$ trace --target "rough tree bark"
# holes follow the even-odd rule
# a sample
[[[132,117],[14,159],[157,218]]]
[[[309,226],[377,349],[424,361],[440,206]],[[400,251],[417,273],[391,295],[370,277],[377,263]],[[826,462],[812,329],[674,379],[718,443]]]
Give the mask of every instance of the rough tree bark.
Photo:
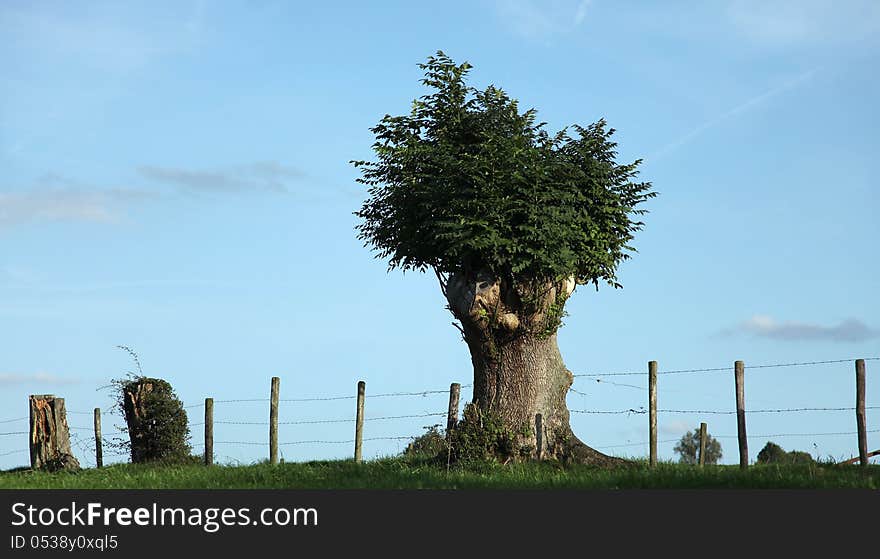
[[[483,272],[468,273],[462,272],[440,280],[452,314],[461,322],[462,333],[470,351],[474,372],[474,390],[473,403],[481,412],[494,415],[513,433],[519,433],[526,427],[531,428],[531,435],[518,435],[520,445],[537,448],[534,430],[536,413],[542,414],[543,424],[544,457],[603,466],[623,465],[627,461],[606,455],[587,446],[574,435],[570,426],[566,395],[573,381],[573,375],[565,366],[557,344],[556,331],[560,323],[565,303],[575,289],[575,280],[537,282],[512,284]]]
[[[53,395],[31,395],[29,399],[30,414],[30,457],[32,469],[44,469],[52,471],[65,469],[72,470],[80,470],[80,465],[77,459],[73,456],[70,443],[64,398],[57,398]]]
[[[146,396],[153,391],[153,383],[145,379],[125,386],[123,392],[123,410],[128,429],[130,443],[132,463],[146,463],[150,457],[151,443],[149,436],[149,432],[152,426],[146,416],[145,403]]]

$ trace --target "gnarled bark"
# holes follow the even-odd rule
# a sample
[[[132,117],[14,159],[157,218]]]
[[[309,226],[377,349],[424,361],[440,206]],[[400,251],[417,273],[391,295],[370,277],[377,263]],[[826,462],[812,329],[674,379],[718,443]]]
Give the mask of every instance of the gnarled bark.
[[[606,466],[621,464],[626,461],[602,454],[580,441],[571,430],[565,398],[574,377],[565,366],[557,344],[556,330],[560,324],[564,305],[574,290],[574,280],[511,284],[485,272],[467,273],[452,274],[445,282],[444,290],[451,312],[461,323],[462,334],[470,350],[474,371],[474,403],[480,411],[497,417],[511,433],[521,433],[524,426],[531,429],[531,435],[520,435],[520,445],[538,449],[534,429],[536,413],[543,417],[543,456],[582,463]]]
[[[71,450],[64,398],[57,398],[53,395],[31,395],[29,399],[30,415],[30,432],[29,439],[31,468],[35,470],[42,469],[51,471],[60,470],[80,470],[80,464],[73,455]]]

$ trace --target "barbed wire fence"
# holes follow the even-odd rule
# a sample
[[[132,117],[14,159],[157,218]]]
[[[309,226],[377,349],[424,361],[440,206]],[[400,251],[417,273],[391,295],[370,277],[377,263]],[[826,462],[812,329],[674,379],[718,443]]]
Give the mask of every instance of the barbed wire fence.
[[[433,410],[416,413],[365,415],[360,420],[368,425],[389,424],[399,428],[381,431],[369,436],[332,438],[323,436],[276,441],[279,449],[316,445],[338,447],[355,444],[359,437],[362,442],[398,442],[398,452],[401,444],[410,442],[423,433],[412,431],[418,427],[425,429],[442,426],[450,409],[441,409],[443,402],[439,400]],[[575,384],[570,388],[569,405],[571,414],[586,417],[618,416],[628,418],[645,418],[650,411],[642,404],[612,409],[575,407],[591,400],[591,394],[583,390],[585,381],[633,395],[639,390],[644,397],[648,392],[648,386],[623,381],[622,377],[647,376],[645,371],[618,371],[614,372],[574,374]],[[218,404],[218,419],[211,418],[212,430],[219,438],[210,442],[212,453],[214,444],[222,448],[241,447],[271,447],[271,440],[258,441],[236,435],[238,427],[271,427],[271,418],[244,417],[243,407],[247,404],[272,404],[272,398],[256,398],[213,399],[211,404]],[[94,412],[73,409],[66,412],[71,416],[70,426],[71,444],[81,453],[83,466],[96,465],[94,428],[80,425],[78,419],[82,416],[92,416]],[[20,436],[26,439],[28,417],[0,419],[0,458],[28,454],[28,448],[13,449],[9,442]],[[857,412],[857,407],[836,405],[798,405],[787,407],[759,407],[744,410],[747,416],[760,415]],[[657,407],[655,413],[662,416],[684,416],[692,424],[697,424],[706,416],[737,417],[737,409],[703,407],[673,407]],[[298,427],[344,425],[354,427],[358,422],[357,414],[344,417],[319,417],[299,416],[281,421],[275,418],[276,426]],[[734,370],[729,367],[720,367],[659,370],[655,374],[661,378],[707,378]],[[770,439],[788,437],[838,437],[858,435],[858,431],[835,430],[814,432],[786,432],[746,435],[746,439]],[[336,402],[342,404],[356,402],[358,395],[350,394],[276,399],[278,404],[291,405],[299,412],[295,405],[303,404]],[[432,398],[431,407],[440,395],[449,395],[450,391],[442,388],[420,391],[383,392],[369,395],[368,400],[404,398]],[[751,365],[744,367],[768,373],[772,370],[852,363],[853,359],[830,360]],[[615,453],[621,449],[650,450],[651,440],[630,442],[627,437],[621,437],[627,442],[595,445],[598,450]],[[116,408],[101,409],[103,415],[120,422],[105,433],[117,438],[127,437],[124,420]],[[111,445],[103,453],[105,460],[128,461],[128,454],[118,451],[119,445]],[[662,383],[659,393],[685,393],[690,400],[701,392],[692,386],[687,390],[668,389]],[[205,402],[183,406],[190,413],[205,409]],[[711,435],[717,439],[740,439],[739,434],[722,433]],[[206,444],[192,444],[193,453],[205,452]],[[204,427],[205,421],[191,421],[189,428]],[[680,438],[658,440],[657,444],[676,443]],[[242,461],[230,456],[219,455],[229,463]],[[879,410],[880,405],[864,406],[864,410]],[[401,424],[406,424],[409,432],[405,434],[399,429]],[[868,357],[863,361],[879,361],[879,357]],[[879,433],[880,429],[866,429],[866,433]],[[424,426],[425,420],[436,421]],[[473,388],[470,383],[460,388]],[[287,413],[291,409],[281,406]]]
[[[449,395],[449,389],[429,389],[416,391],[382,392],[368,395],[370,401],[388,399],[429,399],[423,406],[437,410],[417,413],[379,413],[365,416],[362,421],[368,425],[391,424],[374,436],[361,437],[362,442],[392,441],[405,445],[423,434],[425,430],[446,424],[447,402],[437,397]],[[210,442],[219,447],[269,447],[270,440],[254,440],[252,432],[236,437],[236,428],[269,427],[272,422],[265,412],[265,405],[271,403],[271,397],[213,399],[211,404],[217,404],[217,418],[210,421],[218,437]],[[344,426],[354,427],[357,419],[354,414],[347,417],[309,417],[306,409],[300,404],[354,403],[358,396],[353,395],[330,395],[278,399],[282,412],[294,412],[294,418],[287,420],[276,420],[276,425],[281,427]],[[96,467],[96,440],[94,427],[82,425],[82,419],[94,417],[95,412],[69,408],[67,412],[71,447],[75,450],[82,465],[88,467]],[[129,460],[129,453],[121,451],[123,445],[109,442],[113,438],[127,440],[128,434],[122,413],[115,407],[100,408],[102,421],[112,420],[113,428],[102,428],[103,441],[102,452],[105,464]],[[27,439],[28,416],[0,420],[0,457],[28,454],[28,447],[6,450],[6,438],[13,439],[17,436]],[[337,438],[322,436],[282,440],[277,443],[282,449],[314,445],[337,447],[354,444],[355,440],[350,436]],[[204,454],[205,444],[196,442],[205,423],[198,418],[199,411],[204,411],[205,403],[183,405],[188,414],[193,454]],[[241,463],[242,459],[222,454],[218,457],[229,463]],[[464,384],[460,388],[472,388],[472,384]],[[4,430],[6,424],[17,429]],[[258,410],[246,404],[257,404]],[[334,457],[344,457],[337,452]]]
[[[691,404],[695,396],[707,393],[697,388],[697,381],[721,377],[735,371],[735,366],[660,370],[656,371],[660,387],[656,389],[660,395],[686,393]],[[573,375],[576,379],[571,391],[576,396],[590,397],[583,389],[584,381],[594,382],[599,386],[627,389],[634,395],[636,390],[648,397],[646,404],[650,405],[649,387],[621,381],[628,377],[650,377],[650,372],[629,371],[591,372]],[[841,412],[856,413],[880,409],[880,405],[864,405],[864,385],[861,394],[863,406],[825,405],[795,405],[787,407],[756,407],[743,409],[744,417],[769,416],[780,414],[836,414],[835,425],[839,425]],[[864,362],[880,360],[877,356],[859,360],[843,359],[744,365],[744,371],[757,370],[765,377],[776,370],[807,367],[834,366],[834,374],[825,379],[826,383],[834,381],[838,388],[852,388],[851,384],[839,382],[843,371],[842,364],[856,364],[857,372],[859,367],[858,361],[862,361],[862,374],[865,369]],[[655,412],[659,417],[684,416],[687,420],[678,422],[677,427],[681,433],[685,424],[697,426],[708,416],[715,416],[721,419],[737,417],[739,412],[733,405],[723,408],[656,407]],[[856,430],[843,430],[808,432],[798,431],[747,433],[744,438],[748,440],[768,440],[787,438],[822,437],[857,437],[861,434]],[[643,403],[614,409],[570,409],[571,413],[587,416],[622,416],[628,418],[638,417],[643,418],[650,413]],[[641,449],[650,453],[651,439],[638,442],[614,443],[596,446],[598,450],[615,452],[619,449]],[[798,394],[789,377],[777,386],[772,398],[778,399],[781,393]],[[668,389],[665,379],[688,379],[689,390]],[[717,439],[742,439],[735,424],[736,434],[723,433],[711,436]],[[659,440],[657,444],[678,443],[682,438]],[[865,429],[861,436],[878,433],[880,429]],[[750,382],[761,379],[754,374],[748,377]],[[726,401],[728,392],[723,390]],[[729,397],[730,405],[735,398]]]

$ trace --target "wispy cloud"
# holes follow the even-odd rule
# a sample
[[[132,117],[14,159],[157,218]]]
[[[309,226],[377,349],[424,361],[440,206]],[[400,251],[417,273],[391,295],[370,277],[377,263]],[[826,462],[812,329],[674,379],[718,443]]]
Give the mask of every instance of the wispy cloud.
[[[0,6],[0,11],[9,43],[20,50],[22,54],[66,62],[82,67],[88,67],[106,72],[127,72],[144,66],[158,59],[191,50],[198,46],[205,26],[205,3],[201,0],[193,2],[180,2],[170,8],[171,17],[165,17],[169,10],[157,11],[130,5],[126,6],[113,3],[84,7],[48,6],[37,3],[21,3]]]
[[[93,189],[60,188],[38,188],[30,190],[0,193],[0,228],[14,226],[32,222],[75,221],[81,222],[116,223],[121,220],[124,206],[134,200],[144,198],[148,194],[138,190],[112,189],[105,190]]]
[[[741,115],[751,110],[784,92],[796,88],[809,80],[819,71],[818,67],[804,72],[797,76],[763,92],[704,122],[680,137],[657,150],[645,159],[652,161],[656,161],[691,141],[707,130],[720,124],[725,121]]]
[[[171,185],[188,191],[209,192],[228,192],[267,191],[282,192],[287,191],[287,184],[290,180],[302,177],[303,173],[296,169],[281,164],[275,161],[263,161],[226,169],[198,170],[176,167],[143,166],[138,169],[140,175],[151,180]]]
[[[871,328],[861,321],[854,318],[848,318],[836,325],[828,326],[819,324],[793,321],[778,321],[771,317],[762,315],[756,315],[732,328],[722,331],[722,335],[730,335],[741,333],[777,340],[791,341],[820,340],[836,342],[859,342],[880,337],[880,331]]]
[[[0,373],[0,386],[9,385],[36,384],[63,385],[76,384],[82,381],[77,378],[65,377],[43,372],[37,372],[30,374]]]
[[[163,197],[175,192],[230,193],[287,192],[289,183],[305,175],[300,171],[275,161],[262,161],[224,169],[208,170],[196,170],[177,167],[143,166],[136,171],[143,177],[171,187],[171,192],[141,188],[101,188],[89,185],[53,172],[44,174],[30,188],[0,191],[0,229],[36,222],[85,222],[113,224],[123,221],[127,208],[136,202]]]
[[[574,21],[574,25],[578,26],[582,24],[587,14],[587,9],[590,4],[592,0],[581,0],[579,4],[575,13]]]
[[[515,33],[530,39],[539,39],[573,31],[585,21],[592,0],[496,0],[497,13],[504,23]]]
[[[870,37],[880,31],[880,4],[874,0],[730,0],[726,8],[726,14],[735,29],[749,40],[762,44],[784,46],[837,43],[850,43]]]

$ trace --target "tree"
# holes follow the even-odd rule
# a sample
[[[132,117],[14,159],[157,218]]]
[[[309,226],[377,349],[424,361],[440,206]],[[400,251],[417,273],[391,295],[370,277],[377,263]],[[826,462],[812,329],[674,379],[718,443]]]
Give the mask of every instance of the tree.
[[[699,457],[698,455],[700,446],[700,429],[698,428],[693,431],[685,434],[676,445],[673,450],[680,455],[679,462],[685,464],[697,464]],[[704,464],[716,464],[722,457],[722,451],[720,443],[708,433],[707,434]]]
[[[408,116],[386,116],[373,128],[375,161],[352,161],[362,174],[358,181],[368,187],[369,196],[359,211],[358,237],[381,258],[388,260],[390,269],[433,271],[470,353],[474,371],[473,417],[481,423],[490,416],[514,434],[517,449],[535,448],[534,415],[543,415],[545,455],[597,464],[610,464],[618,461],[586,446],[571,431],[565,397],[574,378],[563,362],[555,336],[565,314],[564,305],[579,284],[621,286],[615,274],[619,264],[630,257],[632,236],[644,226],[636,217],[647,212],[640,205],[655,195],[649,182],[634,182],[641,159],[629,164],[617,164],[613,130],[603,120],[549,134],[532,109],[520,113],[517,102],[494,85],[480,91],[464,83],[471,64],[456,64],[441,51],[418,66],[426,73],[422,83],[433,91],[415,100]]]
[[[778,445],[772,442],[768,441],[764,447],[757,456],[757,463],[762,464],[810,464],[815,462],[809,453],[801,451],[786,451]]]

